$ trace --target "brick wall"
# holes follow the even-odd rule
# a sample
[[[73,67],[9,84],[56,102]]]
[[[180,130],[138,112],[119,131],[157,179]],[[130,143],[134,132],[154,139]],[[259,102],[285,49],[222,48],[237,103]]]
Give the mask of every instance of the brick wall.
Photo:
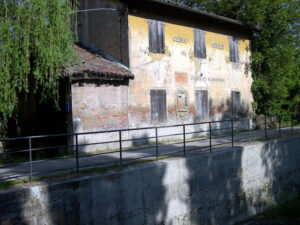
[[[72,107],[74,131],[80,132],[85,131],[92,131],[117,129],[124,128],[128,128],[128,117],[127,108],[128,88],[127,84],[117,83],[90,83],[84,82],[82,83],[76,83],[72,85]]]

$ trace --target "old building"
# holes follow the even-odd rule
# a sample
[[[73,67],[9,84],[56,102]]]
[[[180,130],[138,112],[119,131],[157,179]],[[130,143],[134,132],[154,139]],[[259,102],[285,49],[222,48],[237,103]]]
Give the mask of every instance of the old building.
[[[250,46],[251,29],[240,22],[191,8],[161,0],[149,0],[145,1],[129,0],[110,0],[94,1],[82,0],[80,6],[78,31],[81,44],[96,51],[103,51],[121,63],[130,69],[130,80],[98,84],[83,76],[79,84],[72,84],[72,115],[74,131],[90,131],[151,126],[161,124],[165,125],[223,119],[233,117],[246,117],[251,115],[251,108],[252,96],[251,91]]]

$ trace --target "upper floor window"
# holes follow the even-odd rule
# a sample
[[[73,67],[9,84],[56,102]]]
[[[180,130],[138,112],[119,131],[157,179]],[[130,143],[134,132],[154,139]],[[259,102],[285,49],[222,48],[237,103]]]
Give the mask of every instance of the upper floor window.
[[[236,37],[230,36],[229,37],[229,49],[230,61],[233,62],[238,62],[239,60],[239,52],[238,39]]]
[[[165,51],[165,46],[164,23],[160,21],[152,20],[149,19],[148,21],[149,35],[149,51],[155,53],[164,53]]]
[[[197,58],[206,58],[206,46],[205,35],[205,31],[198,29],[195,28],[194,31],[194,56]]]

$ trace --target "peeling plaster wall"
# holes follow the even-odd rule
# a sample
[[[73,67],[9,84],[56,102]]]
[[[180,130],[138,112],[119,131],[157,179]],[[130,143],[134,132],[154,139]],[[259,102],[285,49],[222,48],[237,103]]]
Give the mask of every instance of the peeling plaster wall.
[[[285,200],[299,195],[300,181],[300,154],[299,150],[300,140],[298,136],[284,139],[275,140],[239,147],[225,149],[211,153],[172,159],[131,167],[94,176],[80,178],[68,181],[11,190],[0,191],[0,224],[54,225],[73,224],[129,225],[138,224],[150,225],[159,224],[186,225],[206,224],[215,225],[230,225],[261,212],[284,196]]]
[[[73,128],[73,132],[87,132],[108,130],[123,129],[128,128],[128,86],[127,82],[120,83],[117,81],[108,84],[96,82],[84,82],[72,84],[72,106]],[[87,144],[91,143],[118,140],[118,133],[109,133],[107,134],[99,134],[79,135],[78,138],[79,144]],[[79,150],[87,152],[105,148],[114,148],[117,146],[108,144],[106,145],[99,145],[81,146]]]
[[[242,38],[239,39],[239,55],[240,61],[236,63],[229,62],[229,43],[228,36],[223,34],[211,32],[206,32],[206,51],[207,55],[206,59],[198,59],[194,57],[194,44],[193,27],[177,25],[169,22],[165,22],[165,54],[158,54],[149,52],[148,23],[147,19],[142,17],[129,15],[128,23],[129,27],[129,50],[130,68],[135,77],[134,81],[130,81],[129,90],[129,122],[131,127],[151,126],[150,89],[165,89],[167,94],[167,124],[175,124],[183,122],[195,122],[195,90],[208,90],[210,119],[221,119],[225,116],[224,112],[230,113],[230,109],[231,91],[237,91],[241,92],[241,96],[242,106],[247,116],[251,116],[251,104],[252,100],[251,87],[252,80],[249,68],[250,60],[249,40]],[[176,115],[176,91],[183,90],[188,92],[189,104],[189,114],[187,119],[179,119]],[[176,42],[172,39],[175,37],[182,37],[186,39],[186,43]],[[213,43],[224,45],[224,50],[217,49],[212,47]]]

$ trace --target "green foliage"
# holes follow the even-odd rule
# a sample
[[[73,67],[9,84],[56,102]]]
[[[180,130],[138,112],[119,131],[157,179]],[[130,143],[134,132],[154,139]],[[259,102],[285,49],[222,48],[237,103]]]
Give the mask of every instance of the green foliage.
[[[286,114],[294,112],[300,113],[300,55],[299,40],[300,2],[297,0],[222,0],[217,1],[213,0],[183,0],[178,2],[210,12],[241,21],[253,27],[256,26],[260,27],[260,31],[254,31],[251,44],[252,56],[252,68],[254,81],[252,87],[252,92],[255,100],[254,105],[257,114]]]
[[[74,54],[72,46],[74,42],[74,35],[71,29],[71,23],[75,1],[63,0],[0,0],[0,84],[1,88],[0,97],[0,120],[5,121],[9,118],[16,115],[19,97],[27,93],[35,93],[39,92],[41,102],[50,99],[57,103],[58,95],[58,81],[62,74],[62,70],[64,66],[68,66],[74,58]]]

